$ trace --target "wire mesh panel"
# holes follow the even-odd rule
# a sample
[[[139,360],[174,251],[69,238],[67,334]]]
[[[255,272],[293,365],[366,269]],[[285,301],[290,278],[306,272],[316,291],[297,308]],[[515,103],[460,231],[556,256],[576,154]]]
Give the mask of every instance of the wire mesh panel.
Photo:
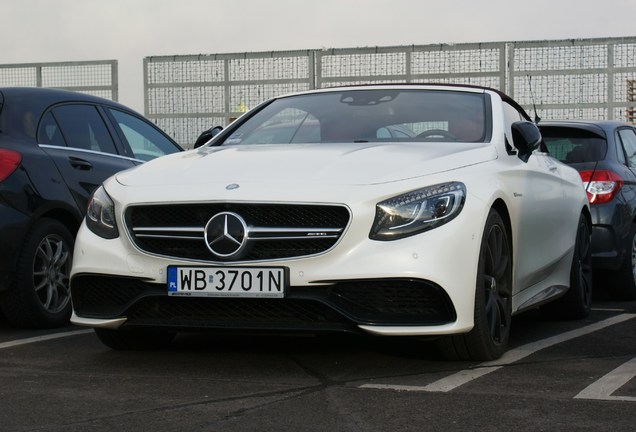
[[[496,88],[500,88],[504,82],[505,70],[505,44],[478,44],[438,45],[349,49],[337,49],[316,51],[317,79],[316,87],[329,87],[343,85],[422,82],[437,83],[455,83],[486,86]]]
[[[0,68],[0,86],[11,87],[34,87],[38,86],[38,72],[36,67],[11,65],[2,65]]]
[[[636,78],[635,38],[614,38],[564,41],[518,42],[509,44],[510,61],[509,74],[509,94],[529,110],[536,106],[539,116],[544,119],[583,119],[600,120],[607,119],[628,120],[629,109],[634,104],[627,97],[628,80]]]
[[[320,67],[318,76],[322,82],[328,83],[329,81],[338,80],[345,78],[358,78],[358,80],[368,80],[371,78],[377,81],[385,77],[389,80],[393,80],[397,77],[404,77],[407,73],[407,54],[399,49],[392,50],[388,49],[384,52],[378,52],[378,49],[359,49],[335,50],[321,51],[317,52],[318,60]]]
[[[417,82],[476,85],[494,88],[504,91],[505,83],[505,43],[490,43],[484,44],[434,45],[414,47],[411,56],[411,82]]]
[[[626,97],[628,102],[636,102],[636,79],[627,79],[626,92]],[[626,108],[625,112],[626,120],[632,123],[636,123],[636,107],[632,106]]]
[[[225,126],[247,110],[274,96],[313,88],[313,55],[310,51],[294,52],[226,54],[190,56],[148,57],[144,61],[145,113],[185,148],[190,148],[200,133],[217,125]]]
[[[117,101],[118,97],[118,72],[117,61],[113,60],[106,61],[65,62],[51,63],[39,63],[4,65],[0,65],[0,86],[14,87],[18,86],[31,87],[45,87],[58,88],[85,93]]]

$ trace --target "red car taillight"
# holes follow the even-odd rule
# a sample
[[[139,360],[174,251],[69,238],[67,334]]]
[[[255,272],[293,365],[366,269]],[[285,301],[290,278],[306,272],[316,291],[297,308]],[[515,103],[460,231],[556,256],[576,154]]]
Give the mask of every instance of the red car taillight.
[[[594,171],[581,171],[580,173],[588,198],[589,204],[601,204],[606,203],[612,200],[620,190],[624,182],[624,181],[619,175],[612,171],[606,170],[598,170]]]
[[[20,153],[10,150],[0,149],[0,182],[4,180],[15,171],[20,164],[22,157]]]

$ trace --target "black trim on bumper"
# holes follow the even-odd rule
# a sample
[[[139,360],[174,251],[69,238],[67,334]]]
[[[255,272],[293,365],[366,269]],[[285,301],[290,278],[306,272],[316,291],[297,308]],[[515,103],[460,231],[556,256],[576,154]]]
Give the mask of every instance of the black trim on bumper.
[[[312,287],[290,287],[287,296],[282,299],[184,297],[168,297],[166,286],[138,279],[105,275],[79,274],[72,278],[71,287],[74,310],[79,317],[109,319],[124,316],[128,318],[126,325],[160,326],[178,329],[236,329],[326,331],[348,331],[359,332],[358,325],[438,325],[456,321],[456,313],[450,299],[442,288],[428,281],[411,279],[381,279],[338,281]]]

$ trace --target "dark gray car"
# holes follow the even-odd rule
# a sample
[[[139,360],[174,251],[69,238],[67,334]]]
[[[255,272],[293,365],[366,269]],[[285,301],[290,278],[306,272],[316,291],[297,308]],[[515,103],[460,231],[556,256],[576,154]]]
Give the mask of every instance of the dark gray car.
[[[609,295],[615,299],[636,300],[636,127],[632,124],[616,121],[546,121],[539,124],[542,135],[550,154],[577,169],[580,173],[590,201],[593,226],[591,246],[594,271],[611,280],[606,285]]]
[[[67,323],[71,310],[69,279],[75,235],[84,216],[90,194],[107,178],[119,171],[133,167],[153,158],[182,150],[172,139],[141,115],[122,105],[100,98],[75,92],[38,88],[0,88],[0,307],[9,323],[24,327],[52,327]]]

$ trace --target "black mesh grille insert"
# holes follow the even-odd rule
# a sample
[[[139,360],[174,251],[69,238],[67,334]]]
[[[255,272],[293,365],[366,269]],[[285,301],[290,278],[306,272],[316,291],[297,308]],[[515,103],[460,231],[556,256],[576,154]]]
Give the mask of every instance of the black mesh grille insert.
[[[148,283],[138,279],[97,275],[76,275],[71,280],[71,291],[73,306],[76,311],[85,316],[108,317],[114,317],[123,313],[129,305],[143,296],[166,293],[165,285]]]
[[[128,317],[131,323],[141,325],[156,324],[173,327],[216,328],[226,328],[239,329],[243,328],[260,329],[285,328],[300,329],[304,328],[309,329],[332,328],[346,323],[342,316],[327,306],[315,301],[298,299],[278,300],[264,299],[171,298],[167,297],[159,298],[155,297],[142,300],[129,310]]]
[[[333,304],[348,311],[360,320],[371,322],[410,322],[427,324],[450,322],[456,319],[455,312],[450,300],[444,291],[434,284],[418,280],[400,279],[387,279],[385,280],[358,280],[337,283],[330,291],[329,300]]]

